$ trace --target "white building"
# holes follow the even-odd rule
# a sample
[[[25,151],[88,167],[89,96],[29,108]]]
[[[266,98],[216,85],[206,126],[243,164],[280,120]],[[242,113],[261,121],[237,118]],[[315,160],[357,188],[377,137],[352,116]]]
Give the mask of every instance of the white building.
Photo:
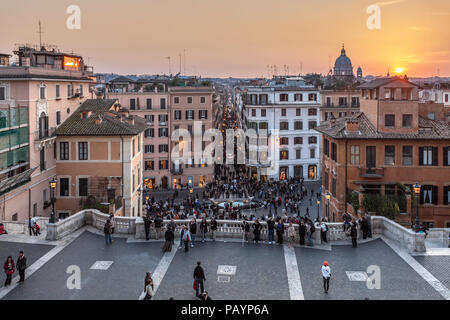
[[[285,179],[289,177],[302,178],[312,181],[320,179],[320,134],[313,129],[320,123],[320,89],[305,84],[301,77],[289,78],[276,78],[266,85],[262,86],[247,86],[244,91],[242,100],[245,114],[247,118],[247,127],[259,131],[267,129],[270,135],[278,131],[279,154],[273,156],[269,150],[268,156],[271,161],[275,161],[278,165],[278,172],[273,172],[265,178],[272,178],[276,180]],[[258,166],[251,166],[252,175],[264,179],[264,171]],[[248,150],[252,151],[251,145]]]

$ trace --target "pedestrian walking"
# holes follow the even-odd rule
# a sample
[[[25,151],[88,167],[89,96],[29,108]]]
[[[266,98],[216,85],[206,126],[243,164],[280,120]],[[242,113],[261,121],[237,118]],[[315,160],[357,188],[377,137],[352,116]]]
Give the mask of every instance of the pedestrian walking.
[[[107,219],[105,224],[104,227],[104,232],[106,245],[110,244],[112,243],[111,234],[111,223],[109,219]]]
[[[151,300],[154,295],[154,290],[153,281],[151,277],[151,273],[149,272],[147,272],[145,282],[145,287],[144,289],[145,295],[143,300]]]
[[[7,259],[4,264],[4,271],[6,275],[6,280],[4,285],[5,287],[11,284],[12,276],[15,271],[15,265],[13,260],[11,256],[8,256]]]
[[[203,268],[201,266],[201,262],[199,261],[198,260],[196,268],[194,270],[193,276],[195,283],[196,296],[200,298],[199,293],[199,288],[201,291],[201,295],[204,291],[204,281],[206,280]]]
[[[260,235],[262,227],[258,219],[256,219],[252,227],[253,227],[254,231],[253,230],[254,236],[254,237],[253,241],[257,244],[259,243],[260,239]]]
[[[328,264],[328,261],[324,261],[323,265],[321,269],[322,274],[323,278],[323,285],[325,293],[328,293],[329,287],[329,283],[331,276],[331,270]]]
[[[163,247],[163,252],[170,252],[172,251],[172,247],[174,236],[174,234],[171,228],[169,226],[166,231],[164,236],[165,238],[165,243]]]
[[[20,283],[24,282],[25,278],[25,270],[27,267],[27,259],[24,254],[22,250],[19,252],[19,256],[16,263],[17,270],[18,270],[20,277],[19,283]]]

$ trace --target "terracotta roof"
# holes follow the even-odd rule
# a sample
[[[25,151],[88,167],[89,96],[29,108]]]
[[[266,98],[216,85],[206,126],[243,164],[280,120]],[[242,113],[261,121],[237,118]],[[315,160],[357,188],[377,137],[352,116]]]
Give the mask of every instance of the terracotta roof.
[[[315,130],[333,138],[338,139],[401,139],[405,140],[410,139],[450,139],[450,126],[444,121],[426,119],[419,116],[419,131],[411,133],[398,133],[392,132],[388,133],[384,132],[378,132],[374,125],[369,120],[363,112],[362,112],[352,117],[348,117],[336,119],[334,125],[330,126],[330,121],[326,121],[314,129]],[[353,120],[359,122],[359,131],[346,131],[346,120]]]
[[[25,79],[29,80],[32,79],[51,79],[62,80],[81,81],[89,81],[93,82],[92,78],[86,77],[78,77],[61,75],[57,75],[35,74],[0,74],[0,80],[3,79],[13,80],[18,79],[18,80]]]
[[[376,79],[375,80],[365,83],[359,86],[358,89],[372,89],[387,85],[388,84],[394,81],[400,81],[413,86],[417,86],[417,85],[403,78],[397,77],[386,77],[382,78]]]
[[[120,112],[116,112],[112,107],[117,104],[117,100],[113,99],[104,100],[102,99],[89,99],[84,102],[69,118],[56,129],[55,135],[60,136],[108,136],[131,135],[136,135],[143,131],[148,127],[145,120],[143,118],[136,116],[123,117]],[[80,116],[83,111],[91,112],[91,114],[85,119]],[[134,119],[134,124],[127,122],[126,119]],[[95,123],[101,118],[101,123]]]

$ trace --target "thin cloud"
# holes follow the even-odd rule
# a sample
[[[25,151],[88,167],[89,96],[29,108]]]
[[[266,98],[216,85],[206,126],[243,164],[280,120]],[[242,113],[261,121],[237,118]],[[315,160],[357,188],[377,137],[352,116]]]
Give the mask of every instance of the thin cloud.
[[[381,6],[387,6],[396,4],[408,1],[409,0],[394,0],[390,1],[380,2],[376,3],[376,5]]]
[[[450,13],[448,12],[432,12],[431,15],[438,16],[446,16],[450,15]]]

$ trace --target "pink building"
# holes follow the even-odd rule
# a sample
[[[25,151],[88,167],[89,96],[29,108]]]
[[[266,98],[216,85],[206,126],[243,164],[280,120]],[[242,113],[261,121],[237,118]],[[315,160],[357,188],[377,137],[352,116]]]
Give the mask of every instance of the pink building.
[[[30,216],[49,216],[51,212],[51,199],[49,181],[56,176],[56,156],[54,144],[56,138],[53,134],[56,128],[69,117],[84,100],[92,95],[89,87],[93,84],[92,75],[92,69],[84,64],[82,57],[74,54],[67,54],[54,50],[50,51],[43,48],[33,48],[26,46],[21,46],[14,52],[18,59],[18,64],[12,65],[4,58],[0,66],[0,220],[24,221]]]

